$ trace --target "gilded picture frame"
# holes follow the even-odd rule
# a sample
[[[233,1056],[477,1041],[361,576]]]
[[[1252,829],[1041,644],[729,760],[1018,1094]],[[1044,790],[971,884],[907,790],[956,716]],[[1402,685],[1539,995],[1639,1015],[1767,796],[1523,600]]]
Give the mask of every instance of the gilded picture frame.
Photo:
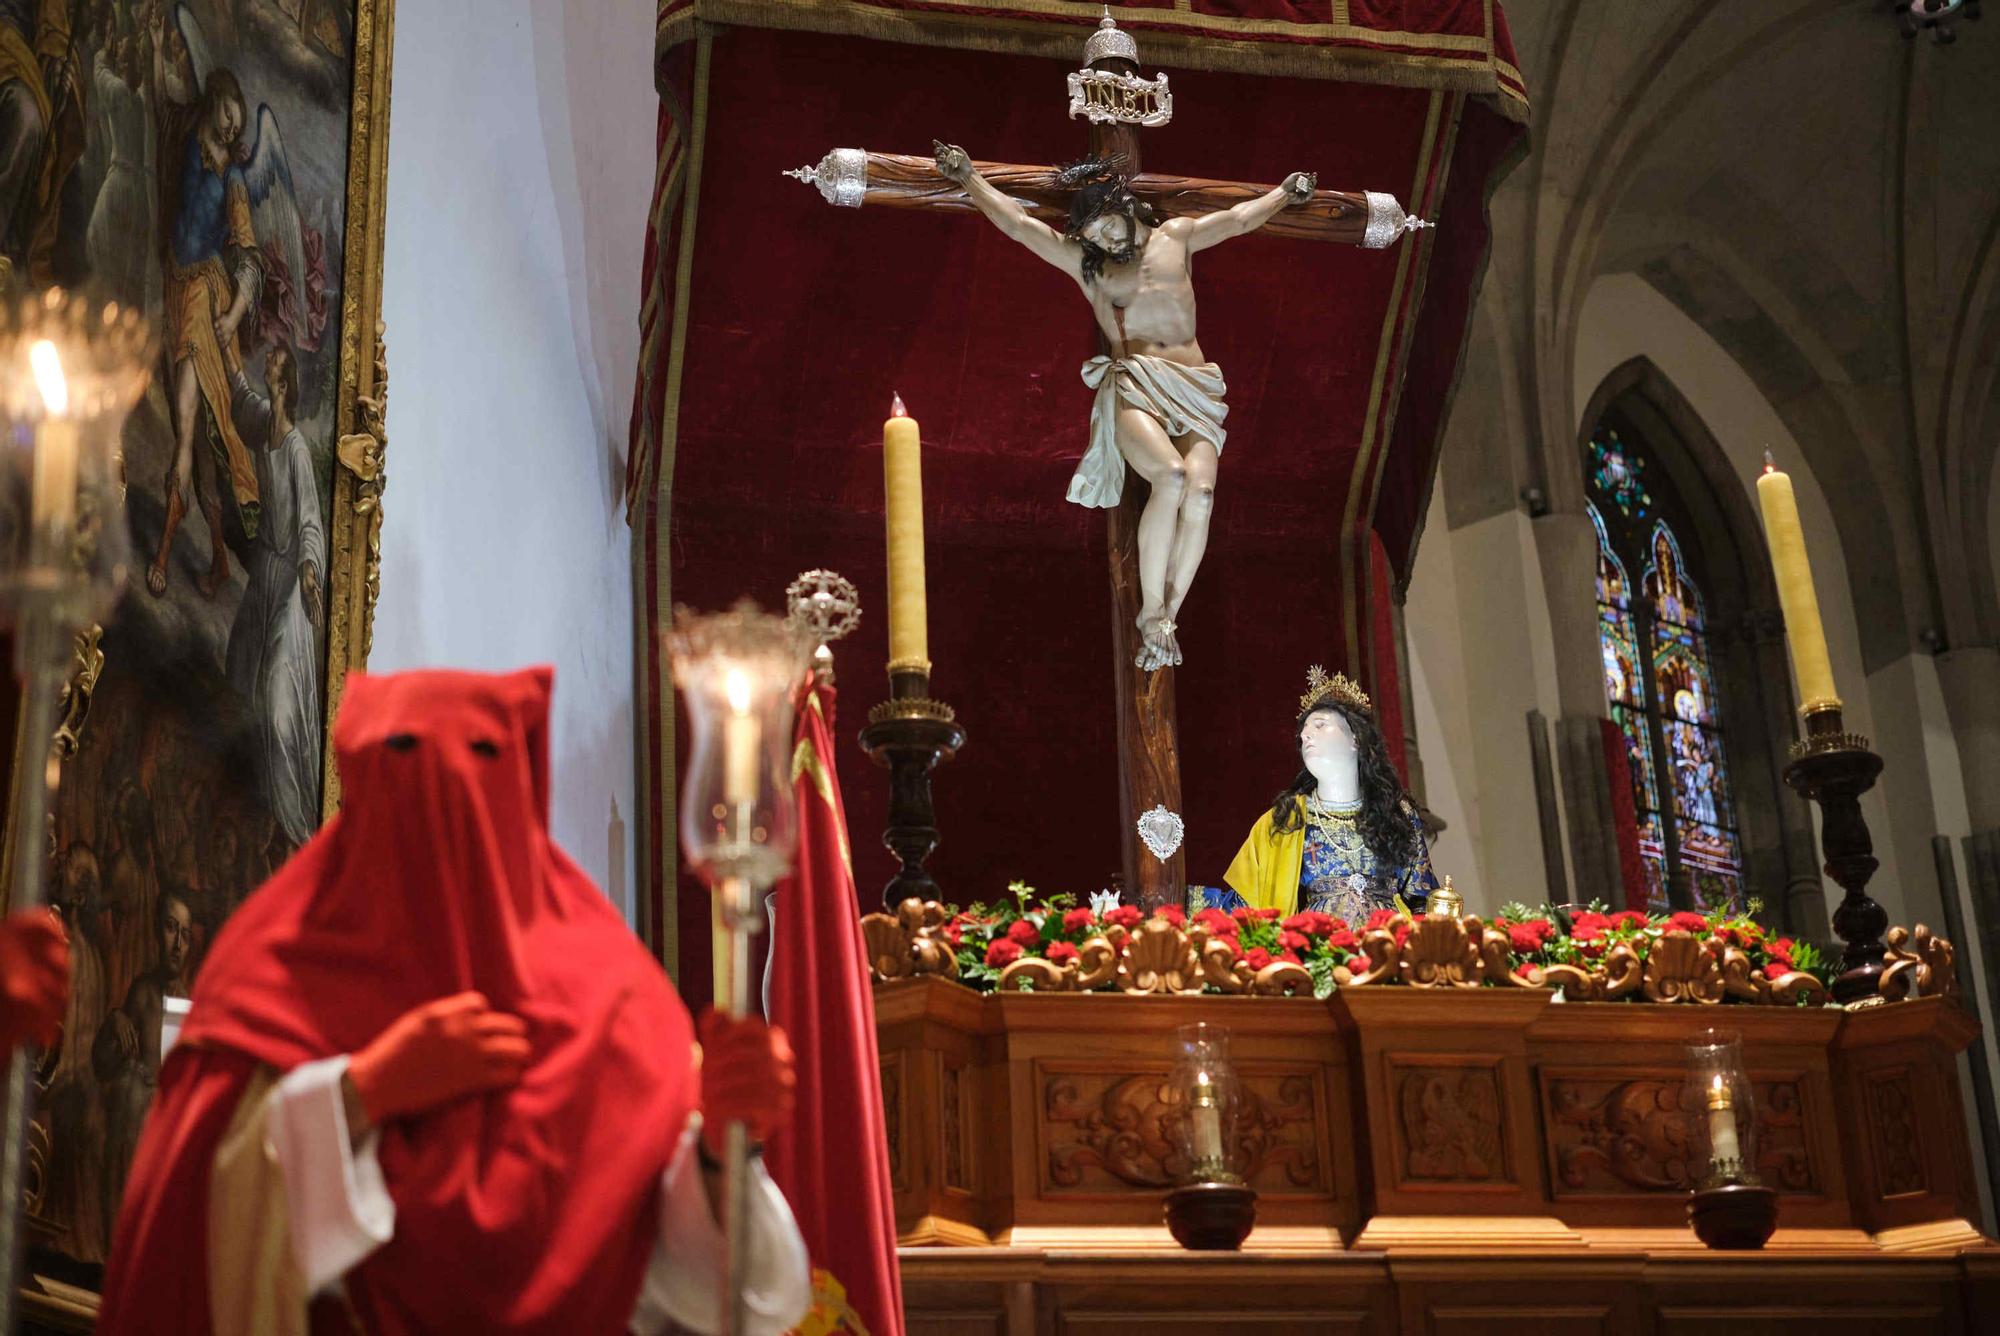
[[[69,925],[76,985],[63,1040],[38,1070],[43,1100],[29,1148],[27,1330],[88,1330],[122,1177],[119,1142],[128,1156],[159,1063],[161,999],[190,991],[203,947],[237,903],[340,804],[330,738],[347,674],[366,666],[379,590],[387,376],[381,305],[394,0],[36,0],[0,9],[1,105],[10,79],[41,79],[39,104],[52,129],[69,113],[79,151],[0,226],[0,257],[11,260],[14,285],[56,283],[98,293],[120,277],[161,326],[163,358],[125,439],[133,566],[119,609],[81,636],[54,739],[14,738],[10,784],[36,773],[48,746],[62,767],[51,826],[48,898]],[[189,241],[205,224],[221,233],[211,268]],[[220,212],[198,213],[204,165],[212,171]],[[8,69],[8,46],[43,53],[36,71]],[[246,291],[241,325],[212,317]],[[77,1163],[78,1145],[104,1142],[103,1163]]]

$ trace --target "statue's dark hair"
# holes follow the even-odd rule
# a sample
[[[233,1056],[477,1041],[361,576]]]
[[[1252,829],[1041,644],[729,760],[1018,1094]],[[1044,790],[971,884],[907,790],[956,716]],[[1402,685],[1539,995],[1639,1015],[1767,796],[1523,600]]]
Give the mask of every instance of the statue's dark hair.
[[[1088,282],[1099,274],[1111,253],[1084,237],[1085,229],[1098,218],[1115,213],[1124,216],[1136,226],[1158,227],[1163,219],[1155,208],[1132,193],[1123,163],[1116,159],[1087,159],[1066,166],[1057,175],[1058,184],[1073,191],[1064,236],[1083,247],[1082,276]],[[1121,262],[1130,255],[1119,255]]]
[[[1303,729],[1313,713],[1336,712],[1348,725],[1355,742],[1362,806],[1355,821],[1374,859],[1384,868],[1408,867],[1416,863],[1424,852],[1412,802],[1388,754],[1386,742],[1372,713],[1338,700],[1327,700],[1297,716],[1293,729],[1294,748],[1302,746]],[[1292,783],[1275,797],[1271,809],[1275,832],[1284,833],[1302,828],[1306,798],[1316,790],[1317,780],[1303,767]]]

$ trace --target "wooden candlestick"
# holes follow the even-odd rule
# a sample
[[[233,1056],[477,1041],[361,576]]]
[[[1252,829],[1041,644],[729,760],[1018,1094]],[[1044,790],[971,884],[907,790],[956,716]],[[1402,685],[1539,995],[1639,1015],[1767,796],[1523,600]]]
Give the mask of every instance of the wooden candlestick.
[[[1832,915],[1832,928],[1845,944],[1843,970],[1830,989],[1836,1002],[1846,1003],[1877,994],[1884,965],[1887,912],[1866,893],[1866,885],[1879,865],[1873,854],[1871,837],[1859,806],[1859,796],[1874,786],[1884,763],[1870,748],[1867,738],[1844,731],[1839,704],[1811,707],[1806,711],[1807,737],[1793,746],[1784,777],[1790,787],[1822,808],[1821,841],[1825,871],[1846,893]]]
[[[891,786],[888,824],[883,834],[883,844],[898,857],[900,868],[883,889],[883,903],[891,912],[906,899],[938,900],[940,891],[923,864],[939,842],[931,791],[931,773],[936,766],[954,756],[966,737],[950,706],[930,698],[928,671],[900,670],[891,672],[891,699],[874,706],[859,739],[862,746],[876,763],[890,770]]]

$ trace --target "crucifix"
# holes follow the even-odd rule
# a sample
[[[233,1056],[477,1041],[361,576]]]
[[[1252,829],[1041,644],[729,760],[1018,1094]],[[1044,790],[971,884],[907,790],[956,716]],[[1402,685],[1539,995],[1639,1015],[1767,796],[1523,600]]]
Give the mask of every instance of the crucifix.
[[[935,142],[930,157],[835,149],[816,165],[786,173],[815,186],[830,203],[980,213],[1011,238],[1076,280],[1092,306],[1101,351],[1083,365],[1084,382],[1096,391],[1087,448],[1069,485],[1068,500],[1108,510],[1125,883],[1144,909],[1178,901],[1184,889],[1180,782],[1172,671],[1182,660],[1175,619],[1204,553],[1220,455],[1226,439],[1223,376],[1196,343],[1190,256],[1201,249],[1260,228],[1276,236],[1386,247],[1407,231],[1423,226],[1386,193],[1319,190],[1314,175],[1296,171],[1277,187],[1143,173],[1138,129],[1167,123],[1173,111],[1167,77],[1141,78],[1135,38],[1116,25],[1108,10],[1085,45],[1085,68],[1069,75],[1070,113],[1090,125],[1086,157],[1068,168],[974,161],[958,146]],[[1143,492],[1126,486],[1128,469],[1147,484]]]

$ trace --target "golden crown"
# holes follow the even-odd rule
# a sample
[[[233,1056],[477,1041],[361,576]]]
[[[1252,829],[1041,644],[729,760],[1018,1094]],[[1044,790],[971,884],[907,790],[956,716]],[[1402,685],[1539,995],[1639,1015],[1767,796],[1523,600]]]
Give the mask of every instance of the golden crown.
[[[1316,664],[1309,669],[1307,677],[1307,690],[1300,700],[1300,714],[1307,713],[1330,698],[1365,711],[1373,711],[1370,697],[1342,673],[1327,674],[1322,666]]]

